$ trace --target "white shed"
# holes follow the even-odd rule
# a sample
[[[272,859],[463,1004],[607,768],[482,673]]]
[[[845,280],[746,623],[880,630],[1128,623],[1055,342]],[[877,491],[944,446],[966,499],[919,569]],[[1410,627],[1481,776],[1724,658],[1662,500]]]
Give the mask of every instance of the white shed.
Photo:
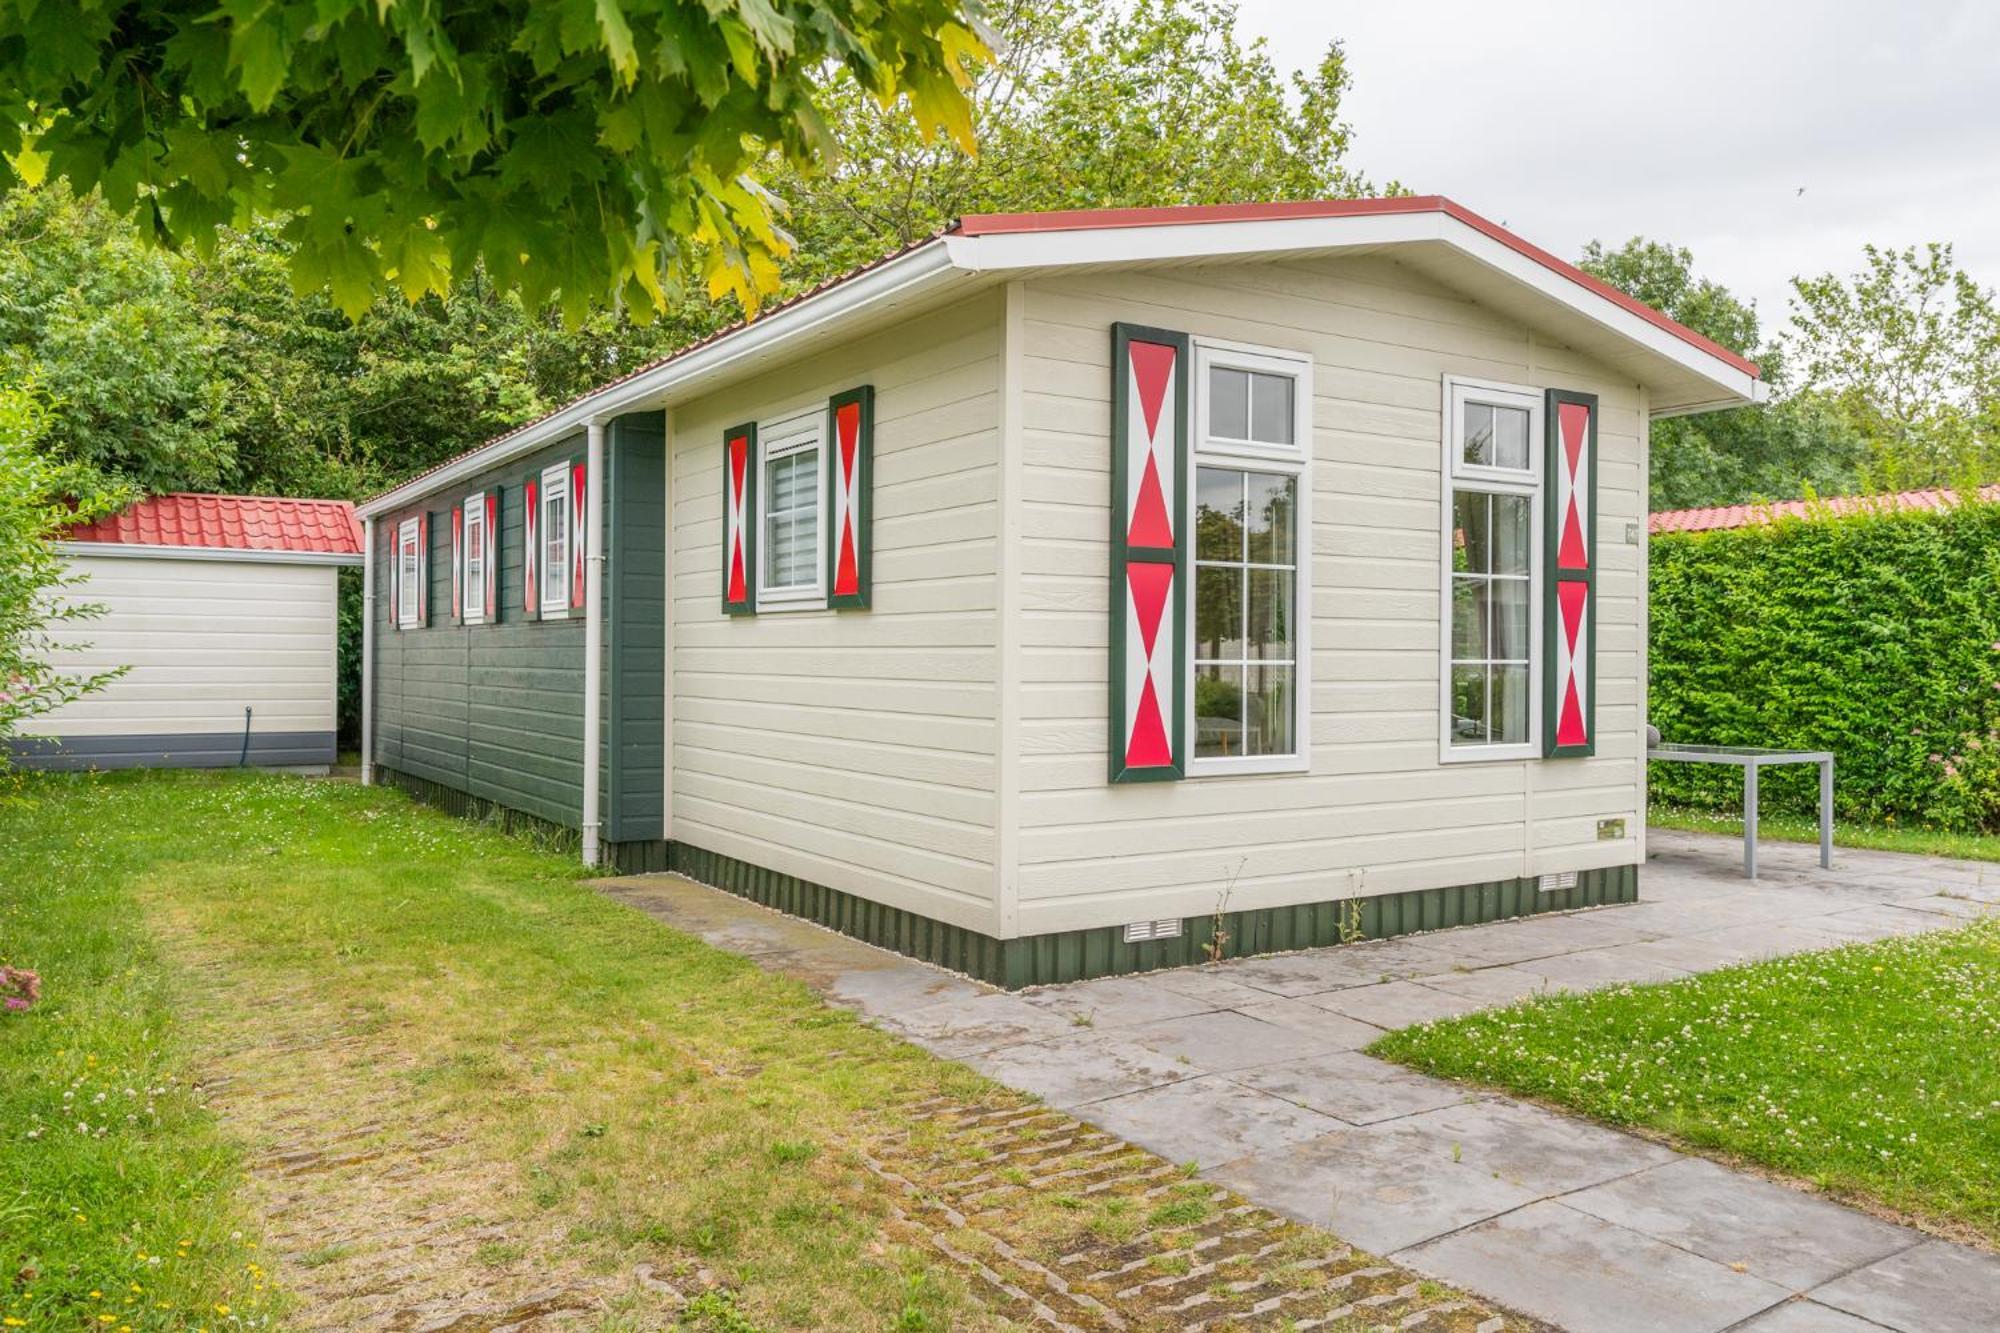
[[[249,766],[324,771],[335,761],[337,569],[361,563],[360,528],[348,502],[171,493],[145,499],[116,515],[70,530],[59,544],[74,572],[87,577],[67,595],[103,607],[103,615],[63,626],[56,639],[78,647],[64,654],[63,666],[86,675],[126,667],[107,687],[30,721],[10,744],[15,764],[40,769]]]

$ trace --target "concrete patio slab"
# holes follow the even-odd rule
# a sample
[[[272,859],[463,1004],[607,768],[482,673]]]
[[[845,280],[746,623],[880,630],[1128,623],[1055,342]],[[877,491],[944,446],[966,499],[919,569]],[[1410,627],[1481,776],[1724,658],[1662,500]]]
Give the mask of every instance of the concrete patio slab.
[[[1401,1138],[1402,1148],[1412,1159],[1459,1165],[1543,1195],[1563,1194],[1613,1182],[1683,1159],[1670,1148],[1615,1130],[1586,1124],[1539,1107],[1503,1098],[1487,1098],[1385,1122],[1374,1129]]]
[[[1193,1067],[1196,1072],[1220,1073],[1253,1065],[1293,1061],[1333,1049],[1335,1041],[1298,1028],[1267,1023],[1235,1011],[1224,1010],[1159,1021],[1122,1029],[1129,1040]]]
[[[1735,1327],[1742,1333],[1882,1333],[1883,1325],[1859,1318],[1803,1298],[1795,1298]]]
[[[1749,1177],[1705,1160],[1669,1155],[1665,1164],[1569,1195],[1563,1201],[1569,1206],[1796,1291],[1805,1290],[1920,1243],[1921,1235],[1781,1185]]]
[[[1547,979],[1525,968],[1504,965],[1463,972],[1446,973],[1424,978],[1421,985],[1482,1000],[1484,1007],[1502,1006],[1534,995],[1552,993]]]
[[[1004,1046],[968,1057],[966,1063],[995,1080],[1038,1096],[1061,1109],[1075,1109],[1083,1104],[1192,1078],[1197,1072],[1178,1061],[1140,1045],[1115,1031],[1086,1031],[1048,1041]]]
[[[1422,1272],[1489,1293],[1503,1303],[1566,1328],[1598,1333],[1716,1333],[1787,1300],[1792,1294],[1784,1288],[1631,1231],[1606,1224],[1555,1201],[1541,1201],[1415,1248],[1392,1252],[1392,1257]]]
[[[1305,1003],[1384,1029],[1393,1029],[1468,1013],[1488,1006],[1490,1001],[1410,981],[1395,981],[1364,987],[1355,987],[1306,997]]]
[[[1274,997],[1258,1002],[1236,1006],[1236,1012],[1262,1021],[1311,1033],[1325,1043],[1330,1050],[1355,1050],[1370,1044],[1384,1034],[1384,1029],[1368,1023],[1348,1018],[1317,1006],[1312,999]]]
[[[1687,972],[1635,952],[1639,944],[1614,948],[1586,950],[1533,961],[1521,965],[1522,969],[1546,979],[1551,987],[1583,991],[1608,986],[1666,981],[1687,976]]]
[[[1177,1163],[1196,1163],[1205,1167],[1311,1139],[1341,1127],[1338,1121],[1309,1109],[1253,1090],[1213,1074],[1090,1103],[1087,1118],[1106,1130]]]
[[[1325,1053],[1304,1059],[1241,1070],[1231,1076],[1236,1082],[1333,1117],[1350,1125],[1365,1125],[1427,1111],[1473,1099],[1477,1095],[1457,1086],[1354,1051]]]
[[[1328,1229],[1368,1251],[1385,1254],[1496,1216],[1534,1200],[1536,1191],[1446,1162],[1415,1161],[1397,1153],[1380,1151],[1385,1137],[1368,1129],[1350,1129],[1224,1164],[1204,1175],[1277,1211]]]
[[[1811,1295],[1816,1301],[1889,1327],[1913,1333],[1991,1333],[2000,1323],[2000,1257],[1933,1239],[1817,1288]]]
[[[998,992],[951,998],[938,1003],[875,1017],[886,1027],[921,1041],[930,1051],[956,1059],[1005,1045],[1039,1041],[1073,1032],[1074,1026],[1068,1019],[1016,997]]]
[[[1160,985],[1154,976],[1109,978],[1022,993],[1022,1000],[1089,1026],[1108,1029],[1188,1016],[1216,1009],[1219,1005]]]

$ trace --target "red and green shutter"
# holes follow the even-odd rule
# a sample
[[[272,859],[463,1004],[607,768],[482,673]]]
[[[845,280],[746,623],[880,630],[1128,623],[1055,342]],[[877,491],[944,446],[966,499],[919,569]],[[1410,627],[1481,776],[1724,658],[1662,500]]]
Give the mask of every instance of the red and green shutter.
[[[450,512],[451,524],[451,619],[454,624],[462,622],[464,613],[464,590],[465,566],[464,537],[464,510],[461,504],[453,506]]]
[[[1190,343],[1186,334],[1121,324],[1112,329],[1112,466],[1110,726],[1110,778],[1113,783],[1177,779],[1184,775],[1186,663],[1184,616],[1189,542],[1184,526],[1189,468]]]
[[[498,621],[499,519],[499,494],[497,486],[485,493],[482,499],[485,511],[483,541],[484,545],[482,573],[483,583],[480,593],[484,620],[490,624]]]
[[[389,550],[389,559],[386,567],[390,575],[388,582],[388,622],[391,629],[401,629],[400,604],[401,572],[400,560],[401,554],[401,523],[385,524]]]
[[[752,423],[731,428],[724,433],[722,480],[723,515],[721,576],[723,610],[730,614],[747,614],[755,611],[755,495],[757,483],[756,426]]]
[[[872,452],[874,410],[872,386],[865,385],[833,397],[829,402],[832,448],[830,521],[832,538],[828,548],[828,605],[837,608],[867,608],[870,596]]]
[[[418,562],[416,624],[427,627],[430,623],[430,610],[429,587],[430,529],[429,514],[427,510],[418,516],[417,550]]]
[[[523,608],[526,615],[532,619],[539,613],[539,582],[541,550],[539,536],[540,508],[539,501],[540,485],[538,476],[529,476],[524,485]]]
[[[1553,389],[1546,392],[1547,475],[1548,479],[1546,649],[1544,716],[1544,754],[1550,757],[1576,757],[1594,754],[1597,490],[1597,445],[1599,404],[1596,395]]]
[[[570,579],[571,589],[569,602],[573,613],[581,614],[585,608],[588,571],[586,567],[587,539],[586,501],[587,465],[584,460],[573,460],[571,466],[570,493],[569,497]]]

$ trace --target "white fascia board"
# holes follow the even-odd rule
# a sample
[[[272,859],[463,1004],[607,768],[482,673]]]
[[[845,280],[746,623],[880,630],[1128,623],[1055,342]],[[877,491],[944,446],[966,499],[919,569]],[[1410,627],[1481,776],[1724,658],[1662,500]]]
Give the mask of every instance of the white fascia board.
[[[996,233],[944,238],[955,264],[970,271],[999,273],[1094,264],[1108,265],[1196,259],[1269,258],[1288,253],[1328,252],[1365,247],[1434,243],[1446,245],[1596,323],[1611,333],[1717,387],[1715,398],[1695,406],[1665,408],[1659,415],[1763,402],[1768,396],[1767,384],[1583,285],[1441,210],[1421,212]]]
[[[376,517],[421,498],[469,480],[486,471],[585,429],[592,421],[603,421],[627,412],[669,405],[746,360],[825,334],[870,309],[965,276],[941,241],[934,241],[779,310],[650,369],[585,396],[521,430],[357,506],[360,518]]]
[[[359,567],[365,562],[363,553],[258,550],[234,548],[150,545],[59,540],[51,544],[57,553],[71,557],[189,560],[213,562]]]

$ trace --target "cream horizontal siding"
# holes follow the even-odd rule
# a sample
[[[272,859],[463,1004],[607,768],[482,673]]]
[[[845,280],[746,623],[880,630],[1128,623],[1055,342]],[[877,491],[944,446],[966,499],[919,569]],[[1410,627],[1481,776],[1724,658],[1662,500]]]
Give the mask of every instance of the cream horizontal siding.
[[[998,402],[1002,296],[992,293],[785,365],[751,382],[677,408],[670,414],[673,633],[669,659],[673,724],[671,820],[674,839],[954,924],[995,932]],[[730,426],[824,404],[829,395],[866,383],[875,386],[872,607],[859,611],[774,611],[734,618],[721,613],[721,439]]]
[[[332,567],[222,560],[71,556],[68,567],[85,581],[66,590],[69,601],[102,606],[103,615],[61,625],[54,641],[78,647],[54,658],[63,670],[86,676],[121,667],[130,669],[106,687],[23,724],[24,734],[77,737],[242,733],[245,706],[252,708],[255,732],[333,732],[335,728],[335,571]]]
[[[1644,507],[1639,389],[1496,312],[1382,257],[1071,275],[1025,285],[1021,590],[1019,930],[1023,935],[1214,910],[1226,887],[1231,907],[1256,908],[1638,861],[1642,619],[1641,552],[1624,538]],[[1311,770],[1303,773],[1110,786],[1107,773],[1109,327],[1117,319],[1311,354],[1313,366]],[[1585,760],[1442,764],[1439,759],[1441,379],[1445,374],[1600,394],[1598,756]],[[1626,840],[1598,842],[1598,819],[1625,818]]]

